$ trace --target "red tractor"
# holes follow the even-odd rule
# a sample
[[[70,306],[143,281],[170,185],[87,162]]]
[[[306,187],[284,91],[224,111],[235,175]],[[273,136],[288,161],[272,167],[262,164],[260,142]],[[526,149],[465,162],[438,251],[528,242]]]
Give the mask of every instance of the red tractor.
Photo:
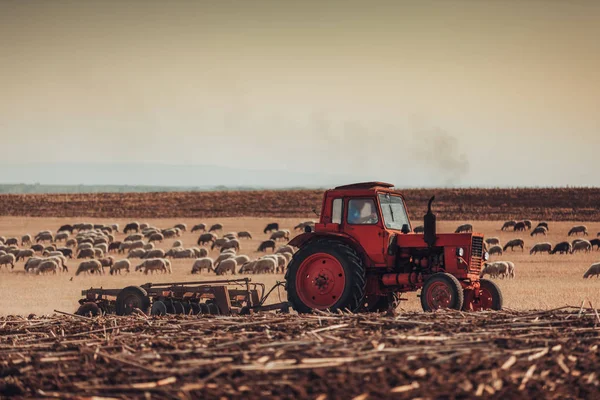
[[[436,221],[431,209],[432,198],[429,202],[429,209],[424,218],[424,234],[413,233],[403,197],[399,191],[393,189],[393,185],[379,182],[368,182],[337,187],[325,192],[319,223],[290,241],[291,245],[299,248],[289,265],[286,277],[288,300],[293,308],[299,312],[309,312],[314,309],[324,310],[381,311],[397,305],[400,293],[421,289],[420,297],[423,310],[428,311],[443,308],[462,310],[501,310],[503,296],[495,282],[480,278],[481,269],[488,256],[484,248],[483,235],[476,233],[436,233]]]

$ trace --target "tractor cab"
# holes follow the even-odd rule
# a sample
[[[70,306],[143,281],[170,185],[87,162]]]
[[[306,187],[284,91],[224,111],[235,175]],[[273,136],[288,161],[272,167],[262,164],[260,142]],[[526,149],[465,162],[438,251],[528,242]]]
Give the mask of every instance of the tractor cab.
[[[413,233],[403,195],[390,184],[379,182],[367,182],[337,187],[325,192],[319,221],[314,228],[292,239],[289,244],[299,249],[289,264],[286,279],[289,303],[299,312],[308,312],[313,309],[343,309],[377,311],[395,304],[399,293],[421,290],[421,302],[424,310],[447,308],[467,310],[499,309],[503,306],[500,291],[494,282],[479,278],[481,269],[488,256],[483,247],[483,235],[476,233],[436,233],[436,216],[432,212],[433,196],[429,202],[428,211],[424,218],[424,233]]]

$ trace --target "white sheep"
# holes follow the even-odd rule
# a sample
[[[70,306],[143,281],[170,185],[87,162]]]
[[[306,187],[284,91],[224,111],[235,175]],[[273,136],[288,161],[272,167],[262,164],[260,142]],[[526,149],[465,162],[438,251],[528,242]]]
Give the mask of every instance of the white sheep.
[[[593,263],[585,273],[583,276],[584,279],[589,278],[593,277],[591,276],[596,276],[598,279],[600,276],[600,263]]]

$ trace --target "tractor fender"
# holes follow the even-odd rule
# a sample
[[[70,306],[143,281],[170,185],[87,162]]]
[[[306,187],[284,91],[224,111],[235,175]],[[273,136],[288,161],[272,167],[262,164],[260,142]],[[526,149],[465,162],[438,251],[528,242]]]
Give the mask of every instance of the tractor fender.
[[[299,248],[303,247],[313,241],[319,239],[328,238],[342,242],[347,244],[357,251],[365,263],[365,265],[372,265],[373,263],[371,259],[367,256],[366,252],[360,244],[360,243],[350,236],[344,233],[328,232],[312,232],[310,233],[303,233],[293,238],[288,244],[294,247]]]

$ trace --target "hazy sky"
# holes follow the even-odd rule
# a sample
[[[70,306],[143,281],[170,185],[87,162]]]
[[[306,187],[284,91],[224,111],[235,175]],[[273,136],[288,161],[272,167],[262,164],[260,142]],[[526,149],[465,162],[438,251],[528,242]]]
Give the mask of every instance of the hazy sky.
[[[82,1],[0,1],[0,131],[2,163],[41,162],[155,162],[173,164],[206,164],[248,168],[331,173],[389,180],[398,185],[511,185],[600,185],[596,156],[600,149],[600,1],[524,0],[352,1],[279,1],[124,1],[104,2]]]

